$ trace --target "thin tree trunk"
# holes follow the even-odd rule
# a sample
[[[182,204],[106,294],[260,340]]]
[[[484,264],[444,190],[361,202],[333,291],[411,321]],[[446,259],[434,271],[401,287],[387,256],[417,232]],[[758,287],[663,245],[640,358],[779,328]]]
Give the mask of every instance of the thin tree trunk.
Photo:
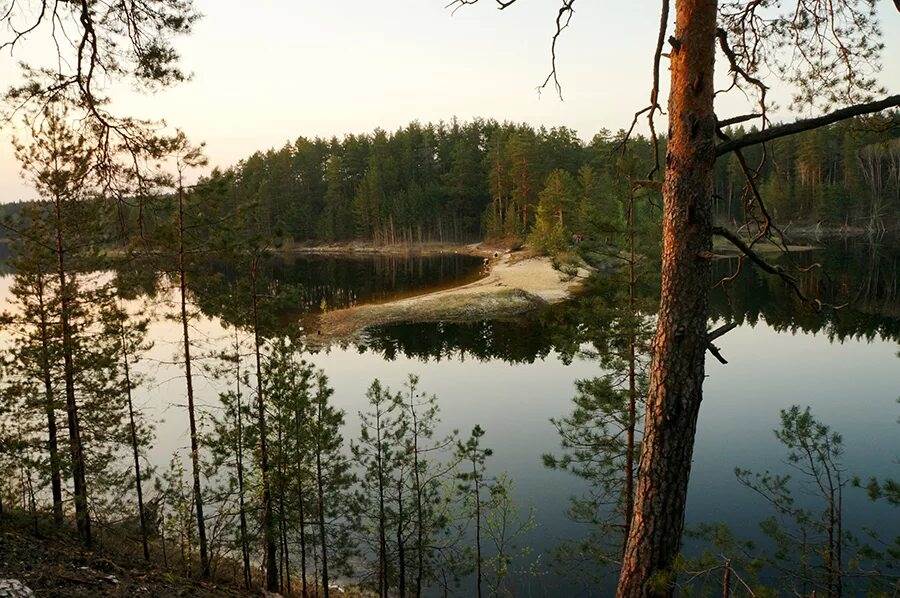
[[[205,579],[210,576],[210,566],[207,549],[207,540],[200,478],[199,445],[197,430],[192,375],[192,366],[190,352],[190,341],[187,308],[187,289],[184,238],[184,191],[179,173],[178,198],[179,205],[178,210],[178,258],[180,306],[185,364],[186,387],[187,391],[193,485],[193,490],[197,521],[201,567],[201,577]]]
[[[39,532],[38,525],[38,519],[37,515],[35,494],[33,484],[30,468],[25,468],[26,474],[25,478],[27,483],[28,505],[29,510],[32,520],[34,536],[37,536]]]
[[[297,466],[297,497],[299,513],[299,522],[301,557],[301,572],[302,598],[308,597],[308,588],[306,562],[307,558],[305,528],[305,521],[304,502],[302,478],[302,463],[300,451],[300,445],[302,416],[298,406],[295,415],[295,440],[296,452],[295,459]]]
[[[257,276],[258,258],[254,258],[251,268],[251,298],[254,333],[254,348],[256,364],[258,416],[258,421],[260,440],[260,460],[263,489],[263,525],[266,559],[267,591],[276,593],[279,589],[277,549],[274,532],[268,457],[264,389],[261,366],[261,339],[259,333],[258,301],[257,292]]]
[[[726,560],[724,566],[723,578],[722,587],[723,593],[722,591],[723,598],[731,598],[731,575],[732,573],[730,561]]]
[[[417,417],[411,390],[410,407],[413,425],[413,464],[416,504],[417,535],[416,544],[416,550],[417,566],[415,590],[415,597],[420,598],[422,590],[424,562],[424,542],[422,490],[420,476],[418,456],[418,432]]]
[[[618,598],[673,595],[673,565],[679,550],[684,522],[684,511],[704,375],[710,274],[712,173],[715,157],[713,97],[713,78],[717,8],[716,0],[676,0],[676,28],[671,55],[671,87],[669,103],[669,125],[664,192],[663,248],[661,297],[645,418],[641,462],[633,517],[617,589]]]
[[[59,282],[60,310],[60,317],[63,339],[64,374],[67,415],[70,440],[75,510],[77,529],[86,546],[91,547],[92,541],[90,515],[88,509],[84,453],[81,437],[81,431],[75,392],[75,381],[71,323],[69,318],[70,314],[69,293],[66,272],[65,253],[63,239],[61,204],[62,200],[58,195],[55,199],[56,231],[56,253]]]
[[[836,539],[836,571],[837,575],[836,584],[836,596],[842,596],[843,592],[843,561],[842,557],[843,543],[843,524],[842,501],[842,484],[840,478],[840,474],[838,474],[837,494]]]
[[[133,407],[132,387],[130,375],[130,368],[126,333],[122,324],[120,331],[122,346],[122,353],[130,427],[130,435],[132,447],[135,471],[135,486],[137,496],[143,553],[145,561],[149,561],[150,557],[148,541],[148,533],[144,508],[140,461],[136,426]]]
[[[283,560],[283,573],[284,583],[289,595],[292,589],[291,585],[290,562],[287,532],[287,521],[285,505],[285,477],[283,461],[284,461],[282,449],[280,448],[279,453],[278,467],[279,477],[279,500],[280,522],[279,521]],[[279,443],[280,447],[284,446],[283,441],[282,419],[281,412],[279,414]]]
[[[322,576],[323,594],[324,598],[328,598],[329,594],[329,586],[328,565],[324,505],[323,476],[321,458],[321,445],[320,440],[317,436],[316,457],[318,518],[322,556]],[[319,424],[321,427],[322,415],[322,406],[320,403],[319,408]],[[321,434],[321,430],[317,430],[317,434]]]
[[[630,196],[628,214],[629,238],[629,311],[630,325],[628,349],[628,410],[625,473],[625,502],[623,548],[623,554],[629,536],[634,508],[634,490],[635,468],[634,460],[635,444],[636,412],[637,391],[636,386],[636,332],[634,328],[636,324],[635,295],[635,257],[634,240],[635,236],[634,225],[634,196],[633,191]]]
[[[398,497],[397,501],[398,509],[398,514],[397,529],[396,533],[398,549],[398,569],[399,573],[398,582],[398,595],[402,598],[406,596],[406,568],[405,549],[403,535],[403,477],[401,468],[397,481]]]
[[[376,417],[376,429],[377,433],[376,440],[376,453],[378,476],[379,512],[379,594],[380,598],[386,598],[388,593],[387,571],[386,528],[385,502],[384,495],[384,472],[382,460],[382,441],[381,437],[382,431],[379,411]]]
[[[48,434],[48,448],[50,460],[51,485],[53,505],[53,515],[54,523],[58,526],[63,523],[63,504],[60,460],[58,451],[57,428],[55,402],[53,394],[49,352],[49,337],[46,307],[44,301],[45,290],[43,273],[38,271],[37,284],[37,292],[39,312],[39,322],[41,341],[41,367],[45,391]]]
[[[243,459],[243,437],[240,374],[240,344],[236,328],[235,333],[236,379],[236,414],[235,414],[237,434],[236,447],[236,461],[239,501],[239,514],[240,536],[243,564],[243,573],[245,588],[249,590],[252,584],[250,562],[250,554],[247,535],[247,527],[244,482]]]
[[[473,476],[475,487],[476,528],[476,581],[477,597],[481,598],[482,594],[482,566],[481,543],[481,513],[480,490],[477,468],[473,460]]]

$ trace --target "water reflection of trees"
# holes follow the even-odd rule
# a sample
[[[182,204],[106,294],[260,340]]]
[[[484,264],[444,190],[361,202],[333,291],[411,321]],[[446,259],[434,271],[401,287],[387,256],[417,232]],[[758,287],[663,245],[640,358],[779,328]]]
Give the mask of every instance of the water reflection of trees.
[[[343,257],[282,254],[267,260],[264,268],[271,283],[283,287],[290,287],[296,302],[292,309],[299,314],[348,307],[364,301],[381,301],[427,288],[458,281],[476,275],[483,260],[473,256],[448,253],[427,256],[368,255],[356,257]],[[219,277],[219,284],[228,285],[241,276],[226,260],[207,263],[201,284],[207,284]],[[203,301],[203,294],[199,292],[198,303]]]
[[[764,320],[773,330],[809,333],[825,333],[830,340],[840,342],[850,339],[900,339],[900,307],[897,278],[900,250],[896,244],[834,243],[815,251],[783,256],[776,261],[791,261],[804,268],[820,265],[800,274],[800,283],[805,293],[837,308],[825,307],[818,311],[800,301],[781,281],[745,266],[733,281],[716,287],[711,296],[711,313],[714,318],[754,326]],[[427,360],[467,357],[483,360],[498,359],[513,363],[528,363],[545,358],[553,351],[568,362],[586,343],[600,348],[609,323],[602,316],[601,305],[608,305],[615,286],[598,276],[581,296],[565,304],[553,306],[516,319],[471,323],[428,323],[396,325],[372,329],[365,336],[362,346],[392,359],[402,356]],[[714,281],[733,274],[737,260],[723,259],[714,263]],[[655,284],[647,284],[638,290],[645,304],[653,305],[659,289]]]
[[[842,342],[848,339],[900,339],[900,290],[897,285],[900,245],[893,243],[832,242],[817,250],[780,257],[775,261],[808,269],[798,274],[803,293],[839,307],[816,310],[800,301],[784,284],[745,265],[734,280],[717,286],[710,296],[713,318],[755,327],[761,320],[776,331],[823,333],[832,341]],[[530,363],[555,353],[568,362],[586,345],[602,348],[609,323],[602,314],[619,290],[611,277],[595,277],[577,299],[515,318],[487,321],[402,324],[370,329],[356,345],[392,360],[400,356],[437,361],[450,358],[497,359],[512,363]],[[404,258],[389,256],[350,260],[327,258],[280,258],[269,261],[264,275],[278,295],[288,298],[279,302],[277,325],[296,321],[302,314],[325,306],[346,305],[361,299],[377,300],[425,286],[459,279],[478,271],[478,258],[451,254],[426,258]],[[209,262],[191,278],[191,294],[196,305],[207,316],[218,317],[230,324],[240,324],[246,316],[235,304],[242,276],[230,263]],[[164,279],[128,265],[117,270],[118,277],[133,295],[152,295],[165,285]],[[659,284],[652,280],[637,289],[643,306],[654,306]],[[737,260],[724,259],[714,262],[714,281],[733,274]]]
[[[798,276],[803,293],[837,308],[825,307],[818,311],[803,303],[780,281],[745,267],[736,279],[715,289],[711,297],[711,313],[714,317],[754,326],[761,320],[777,331],[825,333],[831,341],[843,342],[848,339],[900,338],[900,305],[897,286],[897,269],[900,252],[897,245],[858,243],[832,243],[817,251],[799,253],[780,258],[781,262],[791,261],[805,270]],[[720,279],[728,275],[735,267],[734,260],[721,260],[714,265],[714,274]]]

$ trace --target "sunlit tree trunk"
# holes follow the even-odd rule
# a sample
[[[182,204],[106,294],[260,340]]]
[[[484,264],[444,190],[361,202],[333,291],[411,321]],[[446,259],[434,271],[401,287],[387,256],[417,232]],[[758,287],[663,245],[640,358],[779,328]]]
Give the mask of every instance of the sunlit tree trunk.
[[[702,397],[710,275],[712,174],[715,157],[713,97],[713,80],[717,10],[717,0],[676,0],[676,28],[671,51],[671,89],[669,101],[669,129],[665,174],[661,300],[653,352],[642,445],[641,463],[631,527],[626,546],[617,594],[620,598],[672,595],[672,567],[679,549],[684,523],[684,512],[698,413]]]
[[[376,454],[378,477],[379,519],[378,521],[379,541],[379,563],[378,568],[379,580],[378,585],[380,598],[386,598],[388,594],[387,569],[386,515],[385,504],[384,473],[384,468],[382,460],[383,453],[382,438],[382,428],[380,418],[380,411],[378,411],[376,422],[376,434],[377,450]]]
[[[476,594],[478,598],[482,597],[482,559],[481,540],[482,508],[480,496],[480,479],[475,462],[473,460],[473,476],[474,490],[475,512],[475,543],[476,553],[475,557],[476,573]]]
[[[398,473],[397,486],[397,527],[396,531],[398,562],[398,593],[401,598],[406,596],[406,553],[403,532],[404,522],[403,499],[403,469],[401,467]]]
[[[416,514],[416,567],[415,598],[421,598],[424,571],[424,515],[423,492],[419,468],[419,441],[418,418],[413,401],[413,394],[411,390],[410,395],[410,412],[412,419],[412,435],[413,441],[411,449],[413,460],[413,477]]]

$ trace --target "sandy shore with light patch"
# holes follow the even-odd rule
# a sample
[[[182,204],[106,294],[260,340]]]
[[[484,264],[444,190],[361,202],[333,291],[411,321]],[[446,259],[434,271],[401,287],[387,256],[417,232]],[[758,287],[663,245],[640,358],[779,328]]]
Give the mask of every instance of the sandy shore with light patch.
[[[309,343],[319,344],[352,339],[365,329],[374,326],[403,323],[448,321],[461,322],[517,315],[547,304],[557,303],[569,298],[578,290],[589,273],[586,269],[579,269],[577,273],[569,275],[555,269],[549,257],[530,256],[524,252],[505,253],[487,263],[488,271],[483,278],[465,285],[383,303],[365,304],[311,316],[306,323]]]

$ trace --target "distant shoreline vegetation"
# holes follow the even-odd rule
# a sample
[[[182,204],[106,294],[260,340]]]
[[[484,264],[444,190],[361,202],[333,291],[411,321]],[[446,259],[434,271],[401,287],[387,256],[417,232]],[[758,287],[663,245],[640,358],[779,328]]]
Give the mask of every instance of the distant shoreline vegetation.
[[[221,209],[253,208],[264,235],[301,243],[368,242],[376,245],[469,242],[485,239],[525,238],[537,228],[543,234],[559,234],[547,225],[559,222],[564,235],[591,235],[590,219],[578,213],[584,200],[601,209],[620,202],[625,180],[649,171],[654,160],[651,140],[637,135],[629,141],[627,154],[621,154],[622,132],[599,131],[588,143],[581,140],[574,130],[564,127],[549,128],[479,119],[466,122],[456,121],[422,124],[414,122],[391,133],[377,128],[373,133],[329,138],[301,138],[280,148],[256,152],[227,169],[215,169],[200,182],[204,194]],[[881,116],[856,119],[769,143],[765,157],[760,146],[744,151],[749,164],[760,165],[759,189],[780,225],[792,224],[796,233],[896,230],[900,205],[900,113],[894,111]],[[745,197],[742,174],[733,156],[718,162],[715,171],[715,218],[724,223],[743,222]],[[16,219],[28,201],[0,205],[0,217]],[[730,136],[742,136],[747,130],[733,129]]]

